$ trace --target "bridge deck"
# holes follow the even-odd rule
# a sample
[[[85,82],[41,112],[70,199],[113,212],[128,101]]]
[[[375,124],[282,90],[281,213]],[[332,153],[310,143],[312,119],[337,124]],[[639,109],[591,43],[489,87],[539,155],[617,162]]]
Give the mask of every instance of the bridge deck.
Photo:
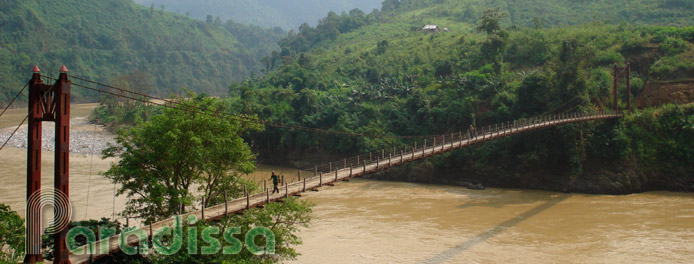
[[[210,207],[204,209],[204,220],[211,220],[219,219],[227,215],[236,213],[290,196],[311,190],[346,179],[363,175],[383,170],[427,157],[499,138],[518,134],[538,129],[566,124],[595,120],[618,118],[623,115],[607,113],[597,113],[599,114],[585,115],[578,114],[570,115],[560,115],[521,122],[516,126],[504,127],[497,130],[482,133],[473,139],[463,138],[421,148],[402,154],[348,168],[337,169],[327,173],[320,173],[311,177],[305,178],[300,181],[285,184],[280,189],[280,193],[272,194],[267,191],[229,201],[226,205],[221,204]],[[174,226],[174,218],[169,218],[155,223],[150,226],[141,226],[140,228],[149,234],[161,227]],[[70,254],[70,263],[87,263],[99,257],[87,254],[80,255]],[[117,234],[102,242],[108,243],[108,251],[111,253],[119,251],[119,239]],[[194,215],[199,219],[203,219],[203,210],[183,214],[184,219],[189,215]],[[134,244],[138,242],[136,236],[129,236],[128,244]],[[97,256],[100,249],[101,242],[97,242],[96,247]]]

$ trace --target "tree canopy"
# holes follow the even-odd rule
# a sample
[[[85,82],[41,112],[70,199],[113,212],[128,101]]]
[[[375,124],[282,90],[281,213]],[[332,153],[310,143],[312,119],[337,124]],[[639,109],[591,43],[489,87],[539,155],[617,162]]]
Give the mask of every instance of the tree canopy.
[[[104,174],[115,183],[121,184],[117,194],[130,197],[123,214],[132,217],[140,217],[149,221],[165,218],[184,211],[185,207],[199,205],[196,201],[204,198],[206,205],[214,204],[224,200],[225,193],[231,197],[238,196],[245,184],[249,188],[255,187],[242,179],[241,175],[254,171],[254,157],[249,147],[242,137],[246,132],[261,129],[256,123],[219,116],[225,109],[225,105],[217,99],[196,97],[190,94],[194,99],[174,99],[181,104],[179,108],[166,108],[146,122],[141,123],[130,129],[121,130],[117,138],[118,146],[114,146],[104,151],[104,157],[119,155],[121,159]],[[193,196],[194,189],[200,192],[200,196]]]

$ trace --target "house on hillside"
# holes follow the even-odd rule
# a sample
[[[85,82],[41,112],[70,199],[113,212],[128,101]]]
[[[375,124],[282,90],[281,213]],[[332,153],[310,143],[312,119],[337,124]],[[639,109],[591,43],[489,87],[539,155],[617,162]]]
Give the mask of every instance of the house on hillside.
[[[430,24],[426,24],[422,29],[423,31],[438,32],[440,31],[440,28],[436,25]]]
[[[433,24],[426,24],[422,29],[422,31],[434,32],[438,32],[443,31],[447,32],[449,31],[448,28],[441,28],[437,25]]]

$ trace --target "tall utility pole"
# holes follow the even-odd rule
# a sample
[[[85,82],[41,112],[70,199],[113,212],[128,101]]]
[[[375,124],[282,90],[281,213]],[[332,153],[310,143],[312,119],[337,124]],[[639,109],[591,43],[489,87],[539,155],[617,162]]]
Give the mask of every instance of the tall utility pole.
[[[60,70],[59,79],[52,85],[44,84],[40,74],[40,69],[35,66],[29,86],[28,131],[27,168],[27,197],[28,203],[33,194],[41,194],[41,165],[42,121],[55,121],[55,153],[54,188],[69,197],[69,135],[70,113],[70,82],[67,76],[67,68],[63,65]],[[41,253],[41,208],[27,208],[27,225],[26,232],[27,242],[25,263],[34,263],[43,261]],[[65,241],[68,230],[62,230],[54,234],[54,263],[69,263],[69,253]],[[60,210],[70,210],[70,208],[57,208],[57,206],[65,203],[56,194],[54,206],[54,221],[60,218]]]

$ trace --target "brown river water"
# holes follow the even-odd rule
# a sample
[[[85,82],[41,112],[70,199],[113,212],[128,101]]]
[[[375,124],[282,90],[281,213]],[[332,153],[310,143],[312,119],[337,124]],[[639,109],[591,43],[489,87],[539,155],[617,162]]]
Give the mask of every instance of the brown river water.
[[[302,196],[316,204],[310,227],[301,229],[299,235],[304,243],[296,248],[301,255],[293,263],[579,263],[691,263],[694,256],[694,193],[653,192],[623,196],[568,194],[528,190],[501,189],[471,190],[461,187],[354,179]],[[121,210],[125,201],[123,197],[114,197],[114,186],[98,173],[105,171],[114,159],[104,160],[84,154],[71,154],[70,174],[70,192],[75,219],[110,217]],[[0,203],[6,203],[23,216],[26,196],[26,149],[6,148],[0,151]],[[291,169],[259,165],[258,172],[248,176],[258,181],[269,178],[269,170],[276,170],[290,178],[296,173]],[[43,187],[52,187],[52,152],[43,151]]]

